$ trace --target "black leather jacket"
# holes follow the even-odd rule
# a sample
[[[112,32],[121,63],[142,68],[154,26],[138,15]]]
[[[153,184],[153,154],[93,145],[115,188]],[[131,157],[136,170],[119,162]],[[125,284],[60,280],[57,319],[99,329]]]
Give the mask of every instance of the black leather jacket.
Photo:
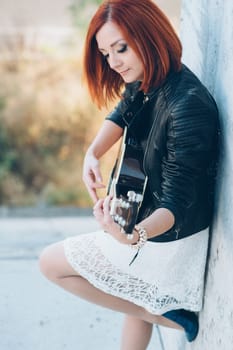
[[[214,185],[216,174],[219,130],[218,113],[216,105],[212,97],[199,80],[187,67],[183,65],[181,71],[177,73],[170,73],[165,81],[160,87],[152,89],[149,93],[145,94],[139,90],[140,83],[127,84],[123,98],[116,108],[107,118],[122,127],[127,125],[130,132],[140,141],[144,151],[144,170],[148,178],[147,188],[139,215],[139,222],[158,208],[167,208],[175,215],[175,224],[170,230],[150,240],[164,242],[183,238],[200,231],[210,225],[213,208]]]

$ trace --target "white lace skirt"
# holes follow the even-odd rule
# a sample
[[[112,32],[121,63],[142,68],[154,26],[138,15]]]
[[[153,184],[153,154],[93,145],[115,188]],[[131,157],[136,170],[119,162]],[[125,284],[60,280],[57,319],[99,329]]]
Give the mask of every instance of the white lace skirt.
[[[183,239],[167,243],[147,242],[140,251],[134,262],[130,264],[136,252],[130,246],[120,243],[103,231],[98,231],[69,238],[64,241],[64,249],[67,260],[74,270],[81,275],[97,288],[109,294],[122,298],[143,307],[150,312],[154,314],[160,315],[168,311],[182,308],[193,311],[200,311],[202,305],[204,281],[204,276],[208,243],[208,229]]]

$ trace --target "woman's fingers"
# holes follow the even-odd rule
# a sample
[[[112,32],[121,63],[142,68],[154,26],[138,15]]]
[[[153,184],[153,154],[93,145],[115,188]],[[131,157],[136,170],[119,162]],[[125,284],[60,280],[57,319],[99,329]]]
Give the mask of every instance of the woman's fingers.
[[[93,213],[95,217],[99,222],[104,229],[109,230],[110,230],[112,225],[115,224],[110,214],[110,204],[111,198],[112,197],[108,196],[104,199],[99,199],[96,203],[93,208]]]
[[[92,170],[93,172],[95,183],[95,184],[100,187],[97,188],[105,187],[103,183],[102,184],[103,179],[102,181],[102,176],[100,171],[99,166],[96,166],[95,168],[94,166]]]
[[[102,176],[99,167],[99,162],[95,157],[91,156],[86,156],[84,163],[83,172],[83,180],[92,199],[95,204],[98,200],[97,189],[105,188],[105,186],[102,182]]]
[[[112,223],[113,221],[111,214],[110,216],[111,196],[107,196],[104,201],[103,204],[103,210],[106,224],[107,223]]]
[[[89,194],[94,203],[96,203],[98,201],[98,197],[97,194],[96,189],[88,186],[86,186]]]
[[[97,190],[105,187],[104,185],[93,182],[89,182],[88,185],[86,182],[87,191],[88,189],[89,194],[91,197],[94,203],[96,203],[97,202],[99,198],[97,192]]]
[[[115,222],[110,214],[111,200],[112,200],[111,196],[108,196],[104,199],[99,199],[96,203],[93,208],[93,213],[95,217],[101,226],[103,230],[104,230],[113,237],[117,240],[125,244],[129,244],[128,239],[127,239],[125,234],[121,232],[121,227]]]
[[[103,220],[104,214],[103,209],[103,205],[104,199],[98,199],[95,204],[93,208],[93,213],[96,219],[101,223]]]

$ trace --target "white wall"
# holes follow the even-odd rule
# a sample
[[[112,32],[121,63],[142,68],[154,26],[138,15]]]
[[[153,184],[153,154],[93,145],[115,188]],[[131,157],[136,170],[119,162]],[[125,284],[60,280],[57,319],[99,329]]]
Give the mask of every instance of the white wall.
[[[181,35],[184,48],[183,61],[190,66],[207,86],[213,94],[219,107],[222,132],[221,159],[218,182],[216,204],[216,210],[207,279],[204,309],[201,315],[200,334],[192,349],[201,350],[233,350],[233,228],[233,109],[233,0],[220,1],[216,0],[183,0],[182,13]]]
[[[189,66],[199,77],[209,89],[216,99],[219,108],[222,134],[219,174],[217,184],[216,209],[212,235],[212,240],[207,275],[206,291],[204,302],[204,308],[200,316],[200,331],[197,340],[190,344],[181,343],[176,334],[164,334],[165,350],[233,350],[233,0],[183,0],[182,7],[180,32],[184,50],[183,55],[183,62]]]

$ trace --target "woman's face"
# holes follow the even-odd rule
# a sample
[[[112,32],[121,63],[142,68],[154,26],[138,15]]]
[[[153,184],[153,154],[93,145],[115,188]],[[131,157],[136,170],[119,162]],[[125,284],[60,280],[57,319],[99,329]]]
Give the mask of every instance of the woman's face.
[[[103,25],[96,35],[97,44],[99,50],[106,59],[110,67],[115,71],[120,74],[123,79],[126,83],[130,83],[139,80],[143,81],[143,65],[141,60],[136,54],[134,50],[129,46],[122,33],[119,27],[114,23],[109,21]]]

